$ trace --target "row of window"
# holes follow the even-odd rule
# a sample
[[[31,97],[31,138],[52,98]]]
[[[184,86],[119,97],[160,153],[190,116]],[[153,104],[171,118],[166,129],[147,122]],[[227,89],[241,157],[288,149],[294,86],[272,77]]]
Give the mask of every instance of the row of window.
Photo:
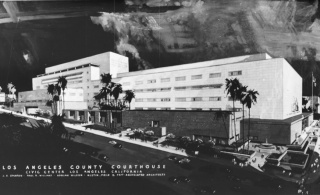
[[[209,85],[204,85],[188,86],[184,86],[174,87],[174,90],[178,91],[191,90],[195,90],[212,89],[217,89],[222,87],[224,85],[222,84],[213,84]],[[134,91],[135,93],[152,92],[167,92],[171,90],[171,87],[168,87],[164,88],[158,88],[140,89],[135,89]]]
[[[211,108],[207,109],[199,108],[181,108],[177,107],[172,109],[173,110],[205,110],[218,111],[222,109],[220,108]],[[169,107],[164,107],[160,108],[152,107],[145,108],[141,107],[136,107],[135,110],[171,110],[171,108]]]
[[[242,71],[230,71],[229,73],[228,71],[228,76],[237,76],[242,75]],[[191,80],[193,80],[202,79],[203,77],[202,73],[197,75],[191,75]],[[209,76],[209,78],[216,78],[221,77],[221,73],[210,73]],[[185,76],[178,76],[180,77],[175,77],[175,81],[184,81],[188,78]],[[170,82],[171,80],[171,78],[167,77],[169,78],[161,78],[160,81],[162,83],[166,82]],[[149,79],[151,80],[147,80],[147,84],[150,84],[155,83],[158,81],[155,79]],[[135,84],[138,85],[142,85],[143,83],[143,81],[135,81]],[[124,81],[123,86],[127,86],[130,85],[130,82],[125,82]]]
[[[175,101],[178,102],[195,101],[221,101],[221,97],[217,97],[219,96],[215,97],[211,97],[207,98],[199,97],[193,97],[189,98],[183,97],[179,97],[175,98]],[[136,97],[135,102],[170,102],[171,100],[171,98],[137,98]]]
[[[82,65],[75,67],[70,68],[61,70],[59,71],[49,73],[38,75],[36,76],[39,77],[40,77],[53,74],[57,74],[63,72],[74,70],[84,68],[91,66],[99,67],[97,65],[89,64],[85,64],[83,65]],[[89,73],[88,71],[87,73]]]

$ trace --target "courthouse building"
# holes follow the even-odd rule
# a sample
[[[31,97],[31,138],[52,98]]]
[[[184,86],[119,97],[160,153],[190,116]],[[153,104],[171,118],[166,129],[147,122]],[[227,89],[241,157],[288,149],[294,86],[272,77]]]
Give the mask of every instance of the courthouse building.
[[[128,58],[112,52],[108,52],[47,68],[44,73],[33,79],[33,91],[47,89],[48,84],[56,83],[60,76],[65,76],[68,81],[68,88],[83,90],[83,100],[91,109],[95,102],[94,97],[102,87],[100,80],[100,73],[111,73],[113,82],[122,84],[123,90],[134,90],[135,98],[131,103],[131,108],[136,114],[125,114],[129,121],[136,121],[131,118],[139,115],[137,111],[159,111],[155,113],[175,112],[192,111],[215,112],[219,110],[232,110],[233,104],[232,99],[225,94],[225,79],[236,78],[244,85],[259,92],[256,104],[252,106],[251,113],[252,123],[257,123],[256,128],[260,129],[267,128],[263,125],[270,127],[275,123],[281,124],[273,130],[272,139],[265,130],[263,135],[257,131],[256,140],[265,140],[265,136],[271,142],[278,139],[279,135],[284,132],[280,128],[286,128],[286,142],[290,143],[303,128],[302,121],[310,121],[310,115],[302,115],[302,78],[284,58],[273,58],[266,53],[228,58],[145,70],[129,72]],[[242,104],[237,100],[235,104],[237,115],[237,130],[240,129],[240,121],[242,117]],[[228,126],[230,132],[228,137],[233,134],[232,125]],[[101,121],[101,116],[94,114],[96,120]],[[161,114],[155,114],[155,117],[161,118]]]

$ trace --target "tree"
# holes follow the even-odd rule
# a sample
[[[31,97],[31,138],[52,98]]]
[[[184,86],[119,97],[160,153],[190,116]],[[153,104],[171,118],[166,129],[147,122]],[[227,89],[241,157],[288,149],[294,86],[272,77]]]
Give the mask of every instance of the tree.
[[[66,136],[67,138],[68,132],[65,127],[63,123],[64,116],[65,116],[64,114],[60,115],[56,115],[56,114],[51,117],[51,119],[50,130],[52,135],[56,136],[57,138],[61,138],[63,134],[65,138]]]
[[[61,76],[58,78],[58,83],[61,88],[63,93],[62,92],[63,98],[63,109],[65,109],[65,100],[64,96],[65,94],[64,92],[67,87],[67,84],[68,82],[66,78],[67,77]]]
[[[130,106],[132,99],[136,97],[135,96],[134,91],[130,90],[126,90],[125,92],[124,101],[128,102],[129,104],[129,111],[131,109]]]
[[[7,86],[8,92],[9,94],[13,92],[11,91],[14,86],[12,83],[12,82],[8,83]]]
[[[49,86],[48,84],[47,93],[50,94],[52,96],[52,100],[50,100],[47,102],[47,106],[48,104],[49,106],[51,101],[53,115],[55,113],[54,110],[56,111],[56,115],[57,113],[57,102],[58,102],[60,98],[59,97],[61,94],[61,87],[57,84],[53,85],[55,84],[50,84]]]
[[[248,139],[249,141],[250,133],[250,110],[253,104],[254,105],[257,101],[257,95],[259,95],[259,93],[257,91],[253,90],[249,90],[246,92],[244,92],[244,97],[243,95],[242,100],[249,110],[249,116],[248,133]],[[249,150],[249,143],[248,145],[248,152]]]
[[[226,87],[227,95],[229,95],[229,93],[233,101],[233,107],[234,123],[234,130],[235,142],[236,140],[236,125],[235,108],[235,100],[237,100],[239,99],[237,90],[238,91],[239,89],[241,84],[237,78],[233,78],[235,79],[226,79]]]
[[[242,110],[243,118],[242,116],[243,124],[243,137],[242,135],[243,139],[243,152],[244,150],[244,142],[245,144],[244,136],[245,138],[244,129],[244,109],[245,101],[244,103],[243,98],[245,95],[246,90],[247,92],[247,87],[249,86],[240,86],[239,90],[237,92],[237,96],[240,97],[240,101],[242,105]]]
[[[117,85],[116,83],[112,89],[111,88],[111,93],[115,99],[116,103],[116,109],[118,105],[118,101],[119,95],[123,92],[122,88],[122,85],[117,83]]]
[[[112,75],[109,73],[105,74],[107,73],[104,73],[99,76],[101,77],[100,81],[103,85],[104,88],[105,86],[105,99],[108,104],[108,97],[107,97],[110,93],[111,89],[110,91],[109,83],[110,84],[112,79]]]

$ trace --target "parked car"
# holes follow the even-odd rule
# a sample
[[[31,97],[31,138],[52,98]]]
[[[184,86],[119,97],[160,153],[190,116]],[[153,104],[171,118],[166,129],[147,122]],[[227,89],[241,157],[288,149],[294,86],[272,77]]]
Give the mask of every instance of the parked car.
[[[77,131],[73,134],[80,136],[83,136],[84,134],[84,132],[82,131]]]
[[[175,156],[170,156],[169,155],[168,160],[172,161],[176,161],[178,158]]]
[[[117,142],[113,140],[109,141],[109,145],[110,144],[114,145],[117,144]]]
[[[215,194],[216,192],[215,188],[208,186],[196,186],[198,187],[194,187],[193,191],[197,193],[206,193]]]
[[[189,163],[190,161],[191,160],[187,158],[183,158],[179,160],[179,163],[182,164]]]
[[[114,147],[120,149],[122,148],[122,144],[118,143],[113,146]]]
[[[181,176],[177,178],[179,179],[179,180],[183,182],[189,183],[191,181],[190,178],[189,178],[185,176]]]
[[[175,177],[171,177],[170,176],[169,181],[176,184],[180,183],[180,182],[179,178]]]
[[[109,157],[104,154],[101,154],[97,157],[101,160],[107,162],[109,159]]]

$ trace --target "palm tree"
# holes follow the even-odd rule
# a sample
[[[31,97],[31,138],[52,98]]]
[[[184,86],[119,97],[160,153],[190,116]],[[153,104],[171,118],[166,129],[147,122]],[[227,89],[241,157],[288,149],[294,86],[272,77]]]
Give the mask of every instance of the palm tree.
[[[257,101],[257,95],[259,95],[258,91],[253,90],[249,90],[246,92],[244,92],[244,96],[241,98],[244,100],[242,100],[249,110],[249,117],[248,134],[248,139],[249,141],[250,133],[250,110],[253,104],[255,104]],[[248,152],[249,150],[249,143],[248,145]]]
[[[63,92],[62,95],[63,93],[63,110],[65,107],[65,100],[64,96],[65,94],[64,92],[67,87],[67,84],[68,82],[66,78],[67,77],[61,76],[58,78],[58,83],[60,86]]]
[[[51,134],[58,137],[59,138],[61,138],[62,135],[66,135],[64,136],[67,137],[68,132],[65,127],[63,123],[64,114],[60,115],[53,115],[51,118],[51,124],[50,126]]]
[[[111,92],[107,90],[108,87],[112,79],[112,75],[109,73],[105,74],[107,73],[104,73],[100,75],[101,77],[100,81],[104,86],[106,88],[106,92],[110,92],[108,93],[106,93],[105,96],[106,102],[108,102],[107,95]]]
[[[52,85],[54,84],[50,84],[49,86],[48,84],[47,93],[50,94],[52,97],[52,103],[53,107],[56,107],[53,109],[52,107],[53,115],[54,113],[54,109],[57,111],[57,102],[58,102],[60,98],[59,97],[61,94],[61,88],[58,84]],[[47,105],[50,105],[50,99],[47,103]]]
[[[245,103],[242,98],[245,96],[245,92],[247,91],[247,87],[249,86],[242,86],[242,84],[237,92],[237,96],[240,97],[240,101],[242,105],[242,112],[243,116],[242,119],[244,119],[244,106]],[[242,135],[243,139],[243,152],[244,150],[244,139],[245,135],[244,134],[244,120],[243,121],[243,137]]]
[[[237,100],[239,99],[237,90],[238,91],[241,85],[238,79],[236,78],[232,79],[226,79],[226,87],[227,95],[231,94],[230,95],[230,96],[233,100],[233,107],[234,123],[234,130],[235,142],[236,140],[236,125],[235,108],[235,100]]]
[[[128,102],[129,104],[129,111],[130,109],[130,105],[133,98],[135,98],[135,96],[134,91],[130,90],[126,90],[125,92],[124,101]]]
[[[47,89],[47,93],[51,95],[52,96],[52,100],[49,100],[47,103],[48,106],[51,105],[52,112],[54,115],[54,110],[53,106],[54,108],[53,100],[54,94],[54,90],[55,86],[53,84],[49,84],[51,85],[48,85]]]
[[[118,101],[117,103],[120,94],[123,92],[122,87],[122,85],[120,84],[115,84],[113,88],[112,87],[112,91],[111,93],[115,99],[116,103],[116,108],[117,110]]]

